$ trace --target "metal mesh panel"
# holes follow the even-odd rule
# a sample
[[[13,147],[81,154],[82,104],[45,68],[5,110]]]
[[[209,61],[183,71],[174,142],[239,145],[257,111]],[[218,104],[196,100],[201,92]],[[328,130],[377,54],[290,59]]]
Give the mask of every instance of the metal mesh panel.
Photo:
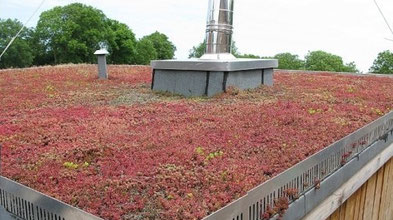
[[[8,179],[0,176],[0,205],[5,208],[6,211],[23,220],[74,220],[78,219],[89,220],[100,220],[100,218],[96,217],[77,208],[68,205],[62,202],[45,195]]]

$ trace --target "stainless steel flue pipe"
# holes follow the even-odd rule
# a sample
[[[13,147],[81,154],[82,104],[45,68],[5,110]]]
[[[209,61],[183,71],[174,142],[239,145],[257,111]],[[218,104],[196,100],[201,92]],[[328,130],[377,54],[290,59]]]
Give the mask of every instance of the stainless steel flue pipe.
[[[207,18],[206,39],[206,49],[205,54],[200,59],[236,59],[231,53],[232,40],[233,28],[233,18],[234,0],[209,0],[208,14]]]

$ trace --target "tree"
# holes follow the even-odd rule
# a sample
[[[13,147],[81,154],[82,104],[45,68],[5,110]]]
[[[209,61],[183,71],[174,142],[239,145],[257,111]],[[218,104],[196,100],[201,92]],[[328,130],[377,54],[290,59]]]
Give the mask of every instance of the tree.
[[[154,44],[149,40],[145,38],[142,38],[141,40],[137,42],[136,49],[137,53],[135,61],[136,64],[145,65],[149,65],[151,61],[152,60],[156,60],[158,56],[158,55],[155,48],[154,49]]]
[[[235,56],[236,57],[242,56],[241,55],[241,53],[239,51],[237,45],[236,47],[236,42],[234,41],[232,41],[231,50],[231,54]]]
[[[305,61],[305,66],[307,70],[316,71],[323,71],[344,72],[358,72],[356,66],[353,62],[348,64],[344,64],[343,59],[339,56],[335,55],[322,51],[314,51],[308,53],[305,58],[306,62]]]
[[[241,54],[236,56],[238,58],[256,59],[260,59],[261,57],[257,55],[251,54]]]
[[[96,62],[96,58],[93,53],[103,45],[107,45],[112,35],[108,20],[102,11],[79,3],[75,3],[62,7],[56,7],[48,11],[42,13],[38,22],[36,30],[37,47],[40,51],[40,57],[37,62],[44,61],[50,64],[69,63],[91,63]]]
[[[354,63],[356,62],[352,62],[345,64],[341,72],[348,72],[357,73],[360,71],[357,68],[356,64]]]
[[[189,58],[198,58],[202,57],[205,53],[206,49],[206,41],[203,42],[198,45],[193,47],[189,52]]]
[[[150,35],[143,37],[142,40],[148,40],[152,42],[154,47],[157,54],[157,59],[162,60],[169,59],[173,59],[175,54],[176,48],[174,45],[168,38],[165,34],[160,33],[156,31],[156,32]]]
[[[204,41],[198,45],[193,47],[189,52],[189,58],[198,58],[202,57],[205,53],[206,49],[206,40]],[[241,55],[238,51],[238,47],[237,49],[236,44],[234,40],[232,43],[231,53],[236,57],[241,58],[248,58],[248,57],[241,57],[247,55]],[[253,56],[255,56],[254,54]]]
[[[108,58],[108,62],[118,64],[135,64],[136,61],[137,51],[136,52],[137,43],[135,35],[129,27],[125,24],[119,22],[115,20],[109,20],[109,26],[111,30],[111,36],[109,40],[110,49],[109,50],[110,54]]]
[[[382,74],[393,74],[393,52],[386,50],[388,51],[384,51],[378,54],[378,56],[375,60],[372,67],[370,68],[370,72]]]
[[[32,29],[24,29],[19,36],[13,43],[6,52],[3,56],[0,61],[0,68],[4,68],[17,67],[21,68],[31,66],[34,58],[34,54],[30,43],[32,34]],[[8,44],[11,40],[17,33],[21,29],[23,25],[22,23],[16,20],[6,19],[8,20],[0,19],[0,53],[2,53]]]
[[[279,62],[278,70],[279,69],[296,70],[300,70],[304,69],[305,62],[298,57],[300,56],[289,53],[280,53],[276,55],[275,54],[274,59],[277,59]]]

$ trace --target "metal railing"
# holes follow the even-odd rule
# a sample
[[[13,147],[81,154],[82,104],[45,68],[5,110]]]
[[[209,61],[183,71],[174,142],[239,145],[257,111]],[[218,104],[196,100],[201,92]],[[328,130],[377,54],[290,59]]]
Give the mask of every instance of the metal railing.
[[[313,189],[322,181],[332,175],[348,162],[356,157],[374,143],[382,139],[386,140],[393,129],[393,112],[391,112],[336,142],[305,160],[292,167],[284,172],[251,190],[244,196],[206,217],[205,220],[258,220],[262,219],[262,214],[268,211],[269,207],[274,208],[276,201],[280,198],[287,198],[290,202],[294,200],[293,195],[288,195],[288,190],[295,191],[298,198]]]
[[[0,176],[0,205],[8,212],[18,218],[15,219],[32,220],[101,220],[101,219],[79,209],[66,204],[60,201],[45,195],[32,189],[15,182],[4,177]]]

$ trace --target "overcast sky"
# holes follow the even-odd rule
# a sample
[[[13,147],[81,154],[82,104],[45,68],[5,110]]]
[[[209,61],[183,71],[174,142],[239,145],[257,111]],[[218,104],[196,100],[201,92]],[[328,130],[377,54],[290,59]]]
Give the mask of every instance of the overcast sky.
[[[393,38],[372,0],[235,0],[235,14],[234,23],[235,29],[234,38],[241,53],[250,53],[265,56],[271,56],[283,52],[289,52],[297,54],[302,57],[312,50],[322,50],[342,56],[345,62],[355,61],[361,71],[367,71],[379,52],[389,49],[393,51],[393,42],[385,40],[384,38]],[[93,6],[104,11],[107,16],[127,24],[134,32],[138,38],[151,33],[157,30],[166,34],[177,47],[176,57],[180,59],[187,58],[190,48],[202,41],[204,37],[208,0],[84,0],[47,0],[40,11],[29,24],[29,26],[36,26],[40,12],[44,11],[56,6],[79,2]],[[0,18],[16,18],[25,22],[42,0],[0,0]],[[393,0],[377,0],[391,25],[393,25]]]

